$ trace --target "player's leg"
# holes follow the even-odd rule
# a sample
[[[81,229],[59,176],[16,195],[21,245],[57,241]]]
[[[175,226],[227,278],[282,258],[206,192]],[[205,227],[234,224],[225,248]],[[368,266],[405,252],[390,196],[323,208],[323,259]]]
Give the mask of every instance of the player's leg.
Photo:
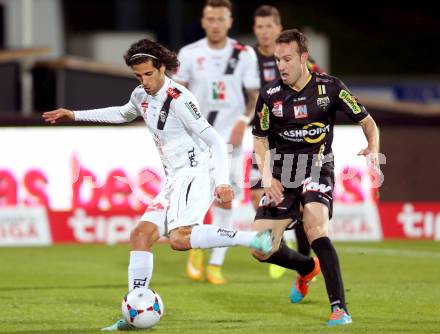
[[[130,243],[131,249],[128,270],[128,290],[130,290],[141,287],[148,287],[153,273],[153,258],[152,247],[157,241],[162,234],[164,234],[165,229],[166,205],[160,204],[161,197],[158,196],[150,207],[149,207],[141,218],[141,220],[131,232],[130,237]],[[133,330],[136,329],[122,318],[112,325],[101,329],[103,331]]]
[[[261,198],[254,223],[259,229],[268,228],[272,229],[275,240],[275,247],[276,251],[268,256],[264,256],[257,252],[253,252],[253,256],[260,261],[269,263],[297,271],[306,276],[315,269],[315,261],[289,248],[282,239],[283,234],[286,229],[294,225],[292,217],[296,218],[299,214],[299,202],[297,194],[292,190],[285,192],[284,200],[279,205],[275,206],[266,203],[264,196]]]
[[[214,189],[211,177],[208,173],[201,173],[195,176],[186,176],[175,181],[172,193],[170,199],[170,205],[167,215],[167,220],[171,247],[176,250],[187,250],[193,248],[212,248],[217,247],[240,246],[248,247],[262,251],[264,253],[268,253],[272,251],[272,236],[270,231],[240,231],[202,224],[205,215],[212,202]]]
[[[155,242],[159,239],[160,235],[157,225],[149,221],[140,221],[132,231],[130,235],[130,247],[131,245],[130,260],[128,270],[128,277],[129,291],[135,288],[142,287],[148,287],[150,282],[153,270],[153,258],[152,247]]]
[[[206,270],[206,277],[208,282],[212,284],[219,285],[225,284],[226,280],[223,276],[222,267],[224,263],[228,247],[218,247],[212,249],[211,253]],[[214,204],[212,208],[213,219],[212,224],[220,228],[231,229],[233,224],[232,212],[232,208],[231,203],[225,204]]]
[[[353,322],[349,314],[346,306],[343,282],[337,253],[331,241],[328,236],[329,210],[327,206],[318,202],[307,202],[304,207],[304,228],[313,249],[319,259],[326,286],[327,292],[331,307],[331,314],[330,319],[327,323],[331,325],[347,324]]]
[[[257,210],[259,206],[260,200],[264,194],[264,189],[261,184],[261,180],[259,180],[255,185],[251,185],[251,187],[250,191],[252,204],[255,210]],[[270,277],[275,279],[280,278],[283,276],[286,271],[287,268],[271,263],[270,263],[268,268],[269,274]],[[254,170],[254,166],[252,166],[252,170]],[[286,245],[283,245],[283,249],[284,247]],[[259,173],[257,169],[258,175]]]
[[[296,225],[294,230],[296,239],[297,247],[298,252],[306,256],[310,256],[311,252],[311,247],[306,234],[304,230],[303,222],[299,219],[297,224]]]
[[[261,254],[260,252],[254,251],[252,253],[253,257],[257,259],[258,261],[272,264],[288,269],[294,270],[303,275],[307,275],[312,272],[315,268],[315,263],[313,259],[305,256],[288,247],[284,241],[282,239],[278,248],[274,253],[267,255]],[[286,221],[276,221],[275,224],[282,224]],[[291,222],[291,219],[288,220]]]
[[[226,247],[220,247],[218,248],[213,248],[208,262],[207,271],[207,281],[210,283],[219,285],[227,283],[223,276],[222,269],[228,248]],[[241,184],[243,181],[243,152],[242,147],[236,147],[231,153],[231,159],[230,178],[234,190],[236,200],[242,197],[242,189]],[[225,204],[215,202],[212,208],[213,219],[212,224],[220,228],[229,229],[233,228],[233,212],[231,203]]]

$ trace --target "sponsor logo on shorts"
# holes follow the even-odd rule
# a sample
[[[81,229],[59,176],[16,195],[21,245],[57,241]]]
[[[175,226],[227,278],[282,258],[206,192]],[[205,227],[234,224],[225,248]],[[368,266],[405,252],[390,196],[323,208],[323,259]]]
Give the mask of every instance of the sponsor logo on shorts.
[[[146,207],[146,212],[157,211],[163,211],[167,209],[160,203],[154,203],[156,204],[148,205],[147,209]]]
[[[325,194],[333,189],[332,188],[332,187],[328,185],[316,182],[312,182],[311,180],[311,176],[303,181],[303,193],[307,192],[308,191],[312,191],[319,192]]]

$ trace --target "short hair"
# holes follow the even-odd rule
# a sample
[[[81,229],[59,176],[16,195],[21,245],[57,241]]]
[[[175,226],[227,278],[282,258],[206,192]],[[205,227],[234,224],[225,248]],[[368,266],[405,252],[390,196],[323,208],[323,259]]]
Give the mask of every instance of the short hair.
[[[281,25],[281,17],[280,13],[276,7],[268,5],[262,5],[257,8],[254,13],[254,21],[256,17],[273,17],[276,24]]]
[[[305,53],[303,52],[308,52],[308,40],[306,36],[297,29],[289,29],[291,30],[286,30],[282,32],[281,33],[277,38],[276,41],[277,44],[286,43],[296,42],[298,46],[298,50],[300,54]]]
[[[230,0],[206,0],[204,8],[205,7],[209,6],[214,7],[225,7],[232,11],[232,4]]]
[[[142,39],[134,43],[133,43],[124,55],[124,59],[127,66],[131,67],[134,65],[140,64],[151,60],[154,67],[158,69],[163,65],[164,65],[167,71],[174,72],[179,66],[179,61],[175,52],[171,51],[162,45],[156,42],[152,41],[148,39]]]

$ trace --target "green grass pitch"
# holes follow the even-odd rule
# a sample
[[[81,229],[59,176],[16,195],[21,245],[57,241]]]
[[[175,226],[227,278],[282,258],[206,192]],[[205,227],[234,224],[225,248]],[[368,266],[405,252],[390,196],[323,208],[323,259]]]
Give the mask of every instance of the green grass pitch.
[[[165,316],[157,326],[147,332],[156,334],[165,333],[183,334],[188,333],[336,333],[440,333],[440,242],[422,242],[396,241],[379,243],[337,243],[344,277],[348,305],[353,317],[353,325],[328,329],[324,324],[330,313],[322,275],[312,285],[306,298],[300,305],[290,304],[288,296],[291,284],[295,276],[291,271],[278,280],[269,279],[267,264],[261,264],[251,258],[247,250],[236,248],[229,250],[224,271],[230,283],[224,286],[212,286],[205,283],[189,281],[184,274],[186,252],[174,252],[166,245],[155,245],[155,268],[151,285],[162,297],[165,307]],[[0,248],[0,333],[97,333],[101,327],[109,325],[119,318],[121,298],[126,293],[128,250],[128,245],[107,246],[103,245],[62,245],[49,247],[29,248]]]

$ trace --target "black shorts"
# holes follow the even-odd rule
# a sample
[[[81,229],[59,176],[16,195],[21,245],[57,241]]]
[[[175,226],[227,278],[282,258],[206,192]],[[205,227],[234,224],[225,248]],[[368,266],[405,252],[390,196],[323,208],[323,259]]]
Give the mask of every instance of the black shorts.
[[[294,224],[301,216],[300,205],[304,206],[306,204],[312,202],[318,202],[326,205],[329,210],[329,217],[331,220],[333,208],[333,202],[332,193],[334,185],[334,174],[332,170],[330,171],[321,171],[319,182],[314,182],[309,178],[305,179],[302,186],[295,188],[285,188],[283,201],[276,206],[274,206],[267,202],[265,194],[261,198],[259,206],[256,213],[255,220],[263,219],[274,220],[279,220],[291,218],[293,222],[288,228],[289,229],[293,228],[295,224]]]

